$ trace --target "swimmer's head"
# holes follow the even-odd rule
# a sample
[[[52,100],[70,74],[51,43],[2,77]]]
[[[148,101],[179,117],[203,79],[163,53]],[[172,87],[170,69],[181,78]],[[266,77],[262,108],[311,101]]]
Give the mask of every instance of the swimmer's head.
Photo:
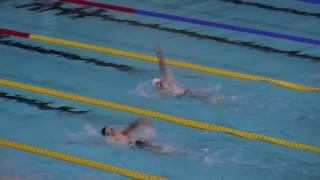
[[[110,126],[105,126],[105,127],[101,129],[101,134],[104,136],[108,136],[113,135],[113,131],[114,132],[112,127]]]
[[[161,87],[163,86],[162,83],[161,79],[157,78],[156,78],[152,80],[152,83],[154,86]]]

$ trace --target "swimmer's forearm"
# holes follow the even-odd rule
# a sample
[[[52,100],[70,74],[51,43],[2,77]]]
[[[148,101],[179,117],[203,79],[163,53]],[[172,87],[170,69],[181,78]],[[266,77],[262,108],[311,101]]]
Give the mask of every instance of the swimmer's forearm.
[[[161,78],[165,80],[168,79],[167,73],[165,65],[163,53],[161,49],[156,49],[157,54],[158,52],[159,66]]]
[[[126,135],[127,134],[138,126],[143,123],[146,123],[144,122],[148,120],[145,119],[141,119],[137,120],[133,123],[131,124],[121,132]]]
[[[138,124],[134,123],[130,125],[121,132],[126,135],[131,131],[138,126]]]

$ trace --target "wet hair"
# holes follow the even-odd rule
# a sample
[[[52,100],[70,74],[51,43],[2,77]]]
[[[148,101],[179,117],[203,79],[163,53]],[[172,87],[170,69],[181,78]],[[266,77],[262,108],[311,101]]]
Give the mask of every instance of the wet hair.
[[[107,126],[103,127],[101,130],[101,134],[104,136],[106,136],[106,129],[109,127]]]

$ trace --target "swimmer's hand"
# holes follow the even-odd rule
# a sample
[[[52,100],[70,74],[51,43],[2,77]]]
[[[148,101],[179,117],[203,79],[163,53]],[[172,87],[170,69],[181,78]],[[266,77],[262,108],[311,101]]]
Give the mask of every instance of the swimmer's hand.
[[[135,123],[140,124],[149,124],[149,123],[148,119],[144,118],[140,118],[136,120]]]
[[[157,53],[162,54],[163,52],[161,48],[159,47],[161,46],[156,46],[154,49]]]

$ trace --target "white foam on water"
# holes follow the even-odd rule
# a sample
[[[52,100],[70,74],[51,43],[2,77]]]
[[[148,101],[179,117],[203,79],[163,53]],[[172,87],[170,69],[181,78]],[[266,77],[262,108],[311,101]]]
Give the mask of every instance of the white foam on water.
[[[85,144],[90,143],[99,144],[103,143],[103,138],[100,134],[100,129],[95,127],[92,125],[88,123],[84,125],[84,126],[81,130],[74,132],[71,131],[67,129],[65,129],[65,133],[67,137],[67,142],[68,144],[85,143]]]
[[[130,138],[146,142],[149,142],[155,139],[156,137],[156,133],[154,128],[150,125],[142,125],[144,124],[140,125],[136,128],[131,131],[129,135],[130,137]]]
[[[142,82],[138,84],[136,88],[133,92],[135,94],[143,97],[152,98],[159,98],[163,97],[159,92],[152,84],[151,80],[147,80],[149,81]]]

